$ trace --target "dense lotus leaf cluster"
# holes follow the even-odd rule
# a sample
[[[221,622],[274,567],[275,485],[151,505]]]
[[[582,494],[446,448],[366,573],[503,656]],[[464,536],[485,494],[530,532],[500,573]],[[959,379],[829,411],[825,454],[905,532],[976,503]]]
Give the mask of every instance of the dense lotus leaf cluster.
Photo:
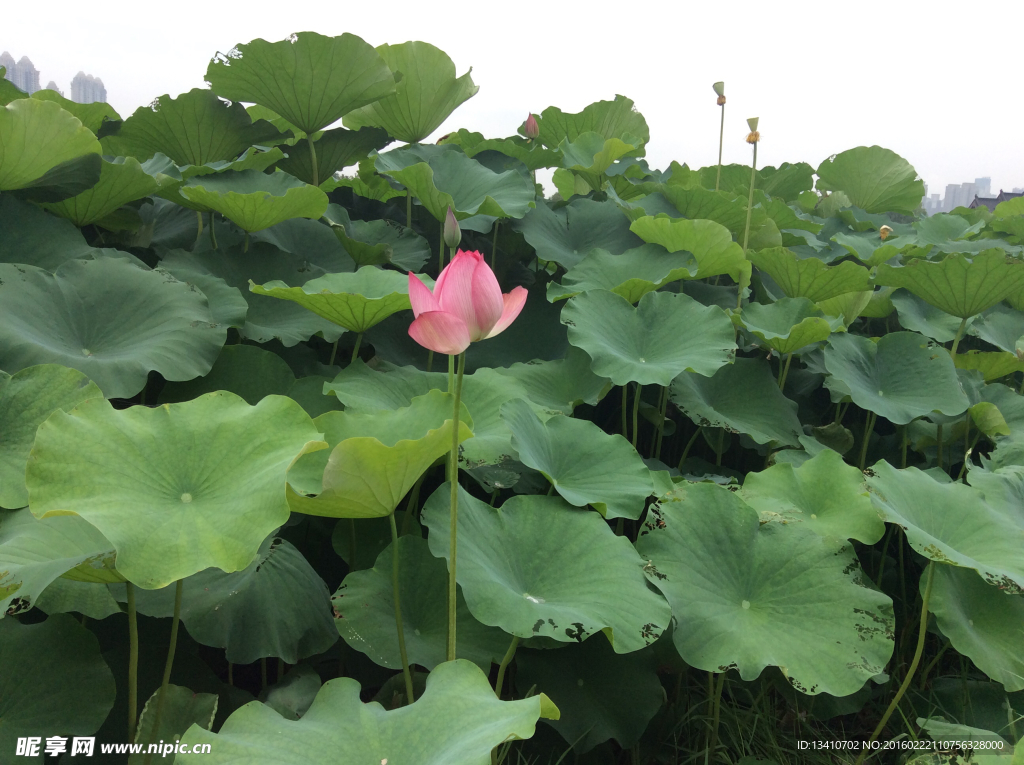
[[[628,97],[597,102],[574,114],[549,106],[505,138],[459,129],[423,144],[479,87],[440,50],[422,41],[373,47],[357,37],[301,32],[282,42],[250,41],[211,61],[205,89],[163,96],[124,119],[106,105],[78,105],[46,90],[28,97],[0,78],[0,758],[7,763],[24,737],[95,735],[101,741],[210,743],[211,755],[177,754],[179,762],[352,762],[478,765],[483,762],[554,761],[570,747],[580,762],[766,761],[753,738],[719,736],[719,719],[758,713],[766,699],[818,735],[833,717],[862,740],[905,724],[934,738],[996,737],[1009,747],[1024,733],[1024,211],[1022,200],[922,217],[923,184],[908,161],[883,147],[856,147],[813,165],[651,168],[644,158],[651,131]],[[445,246],[445,215],[458,221],[463,249],[480,251],[506,292],[528,290],[525,309],[501,335],[469,346],[457,396],[446,361],[411,340],[410,275],[431,287],[454,250]],[[446,654],[450,607],[457,625],[456,661]],[[557,193],[546,197],[536,171],[550,169]],[[456,593],[447,583],[457,537]],[[700,740],[679,742],[681,724]]]

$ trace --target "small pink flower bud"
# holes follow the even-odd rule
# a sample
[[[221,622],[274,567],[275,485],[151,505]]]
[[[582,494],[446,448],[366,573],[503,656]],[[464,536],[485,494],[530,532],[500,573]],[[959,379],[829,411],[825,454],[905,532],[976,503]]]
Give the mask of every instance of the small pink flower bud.
[[[445,220],[443,230],[443,235],[446,246],[450,248],[457,248],[462,240],[461,229],[452,209],[449,205]]]
[[[526,137],[532,140],[537,138],[539,135],[539,126],[533,114],[529,114],[524,127],[524,133]]]

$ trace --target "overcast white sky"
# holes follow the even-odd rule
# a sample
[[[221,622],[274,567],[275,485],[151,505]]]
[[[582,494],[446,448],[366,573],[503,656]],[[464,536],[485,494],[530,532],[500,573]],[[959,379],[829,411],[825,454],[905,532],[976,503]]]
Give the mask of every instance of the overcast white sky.
[[[719,118],[711,83],[724,79],[727,97],[724,162],[749,162],[745,117],[760,116],[759,165],[805,160],[815,166],[828,155],[859,145],[880,144],[908,158],[933,192],[943,193],[945,185],[990,175],[993,191],[1024,185],[1024,100],[1020,96],[1020,31],[1024,26],[1024,1],[992,0],[980,6],[899,0],[746,2],[738,0],[612,3],[553,0],[504,2],[368,1],[167,0],[152,2],[109,0],[98,5],[77,2],[5,3],[0,16],[0,51],[29,56],[41,73],[41,85],[52,79],[66,92],[79,69],[103,79],[112,105],[124,116],[163,93],[177,94],[201,85],[210,56],[256,37],[277,41],[296,31],[312,30],[329,35],[353,32],[374,45],[424,39],[451,55],[460,74],[471,66],[480,92],[452,115],[438,134],[464,126],[493,137],[512,134],[529,111],[539,112],[551,104],[570,112],[619,93],[632,98],[651,126],[648,160],[663,169],[673,158],[696,167],[716,162]]]

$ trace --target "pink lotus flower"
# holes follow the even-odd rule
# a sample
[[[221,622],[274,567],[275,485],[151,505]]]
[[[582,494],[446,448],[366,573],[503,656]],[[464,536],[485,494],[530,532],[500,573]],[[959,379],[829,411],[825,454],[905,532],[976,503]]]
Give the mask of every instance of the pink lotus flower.
[[[415,319],[409,327],[409,334],[419,345],[436,352],[451,355],[460,354],[473,342],[496,336],[509,326],[524,308],[528,292],[524,287],[518,287],[503,295],[494,273],[477,250],[469,252],[459,250],[452,261],[442,271],[432,291],[413,274],[409,273],[409,296]]]

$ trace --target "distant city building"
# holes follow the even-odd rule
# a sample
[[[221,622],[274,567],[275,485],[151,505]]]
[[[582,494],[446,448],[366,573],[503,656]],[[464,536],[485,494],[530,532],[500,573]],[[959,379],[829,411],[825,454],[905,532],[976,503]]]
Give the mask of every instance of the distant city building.
[[[976,178],[974,182],[977,188],[977,196],[982,197],[988,197],[992,196],[991,191],[991,177],[983,177],[981,178]]]
[[[941,212],[949,212],[957,207],[969,205],[978,194],[978,187],[976,183],[965,183],[959,184],[948,184],[946,187]]]
[[[1015,188],[1013,192],[1007,192],[1000,190],[999,194],[994,197],[986,197],[976,196],[969,205],[970,208],[986,207],[990,210],[994,210],[997,205],[1002,202],[1011,199],[1024,196],[1024,189]]]
[[[0,65],[6,68],[5,77],[17,87],[29,94],[33,93],[41,89],[39,82],[39,73],[28,57],[24,56],[16,62],[10,52],[4,51],[0,56]]]
[[[931,194],[930,196],[926,196],[922,201],[922,207],[926,214],[931,215],[935,214],[941,211],[942,205],[942,200],[940,194]]]
[[[83,104],[107,101],[107,93],[102,81],[98,78],[80,71],[73,79],[71,85],[71,100]]]
[[[64,92],[60,90],[56,83],[52,80],[47,83],[46,89],[54,91],[63,96]]]
[[[1013,193],[1024,193],[1024,187],[1014,187],[1012,190]]]

